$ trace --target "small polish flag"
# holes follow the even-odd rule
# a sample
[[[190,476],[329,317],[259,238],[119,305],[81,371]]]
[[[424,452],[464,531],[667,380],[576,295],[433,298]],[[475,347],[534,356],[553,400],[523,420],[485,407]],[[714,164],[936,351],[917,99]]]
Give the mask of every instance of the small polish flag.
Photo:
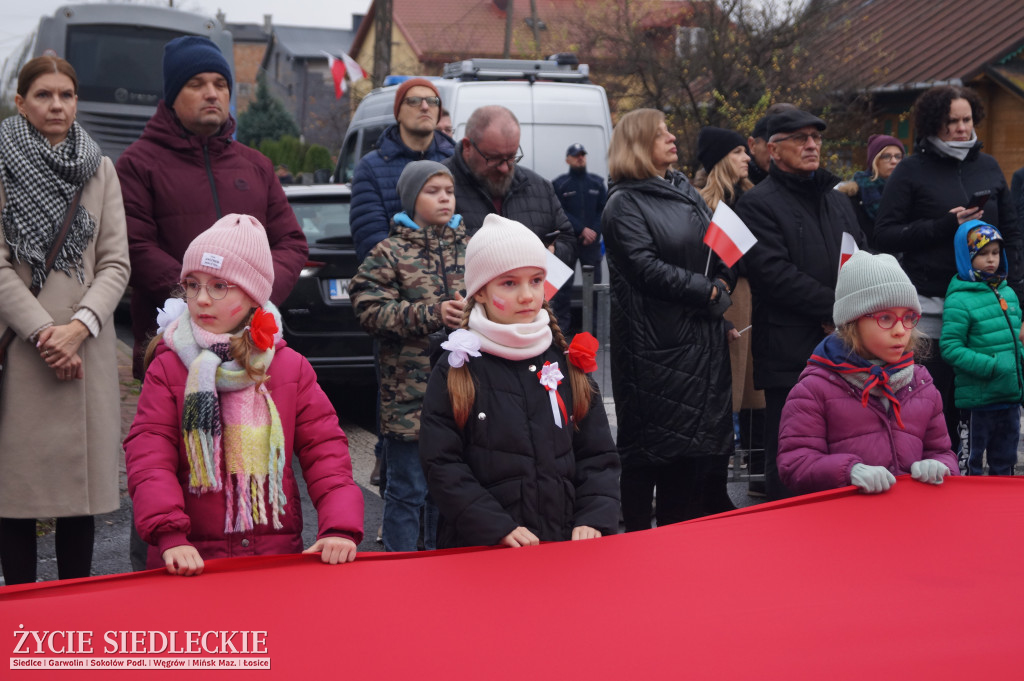
[[[322,52],[327,58],[334,85],[336,99],[340,99],[347,90],[346,80],[353,85],[357,80],[368,77],[364,69],[354,60],[345,53],[341,53],[341,60],[326,52]]]
[[[730,207],[723,201],[719,201],[704,238],[704,243],[710,247],[728,267],[732,267],[757,242],[756,238]]]
[[[842,235],[841,250],[839,266],[839,271],[843,267],[853,254],[859,250],[859,249],[854,238],[850,233],[844,232]]]
[[[324,52],[325,56],[327,57],[329,69],[332,75],[336,99],[340,99],[346,91],[346,86],[344,80],[346,69],[343,61],[337,59],[328,53]]]
[[[346,53],[342,52],[341,57],[345,65],[348,78],[350,83],[355,84],[355,82],[361,79],[365,79],[369,77],[368,73],[351,57]]]
[[[560,260],[552,253],[549,251],[547,257],[547,277],[544,284],[545,292],[545,300],[550,300],[567,281],[573,274],[573,270]]]

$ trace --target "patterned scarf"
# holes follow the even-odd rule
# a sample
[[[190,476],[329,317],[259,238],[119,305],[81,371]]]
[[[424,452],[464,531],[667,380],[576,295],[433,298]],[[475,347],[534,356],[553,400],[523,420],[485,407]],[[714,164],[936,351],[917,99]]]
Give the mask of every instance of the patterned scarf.
[[[913,353],[906,353],[897,362],[880,365],[870,362],[846,347],[838,336],[830,335],[820,343],[808,361],[808,365],[816,365],[840,374],[845,378],[853,374],[866,374],[861,393],[862,406],[866,407],[872,390],[878,388],[892,404],[893,412],[899,426],[905,429],[900,412],[900,403],[895,397],[892,379],[894,375],[908,368],[913,369],[914,360]]]
[[[0,123],[0,176],[7,198],[0,217],[4,235],[16,261],[28,263],[32,269],[32,285],[43,286],[48,274],[45,270],[46,255],[63,222],[72,197],[96,173],[102,158],[98,146],[77,122],[73,122],[66,139],[54,148],[23,116],[15,115]],[[73,272],[84,285],[83,255],[95,232],[95,221],[80,204],[53,268],[71,276]]]
[[[264,483],[268,482],[270,514],[274,529],[283,528],[280,519],[287,501],[283,488],[285,457],[285,441],[279,413],[264,383],[257,386],[230,354],[230,334],[212,334],[194,324],[186,308],[183,314],[169,324],[162,337],[188,369],[182,417],[182,434],[189,463],[189,490],[197,494],[224,489],[227,497],[225,524],[225,533],[249,531],[257,524],[267,525],[268,515]],[[276,348],[252,356],[253,364],[270,367]],[[268,302],[263,308],[273,314],[281,329],[279,311]],[[228,476],[227,486],[221,478],[222,462]]]
[[[872,181],[872,173],[865,171],[859,171],[854,174],[853,180],[858,185],[861,202],[866,215],[872,220],[876,219],[885,184],[885,180],[880,178]]]

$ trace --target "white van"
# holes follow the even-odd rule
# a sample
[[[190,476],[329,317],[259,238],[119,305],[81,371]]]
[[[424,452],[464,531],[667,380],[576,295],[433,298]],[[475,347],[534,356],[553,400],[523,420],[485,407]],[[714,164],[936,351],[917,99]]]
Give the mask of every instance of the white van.
[[[607,155],[612,129],[609,107],[604,88],[587,82],[588,67],[547,60],[519,60],[477,59],[446,65],[444,78],[431,78],[439,92],[443,107],[451,113],[456,142],[464,136],[466,122],[475,109],[483,105],[499,104],[508,108],[517,116],[521,126],[521,145],[524,155],[521,165],[531,169],[549,180],[568,172],[564,154],[571,143],[582,143],[588,151],[588,172],[607,178]],[[373,148],[381,132],[396,121],[392,113],[397,84],[372,90],[359,105],[346,133],[332,181],[349,182],[359,159]]]

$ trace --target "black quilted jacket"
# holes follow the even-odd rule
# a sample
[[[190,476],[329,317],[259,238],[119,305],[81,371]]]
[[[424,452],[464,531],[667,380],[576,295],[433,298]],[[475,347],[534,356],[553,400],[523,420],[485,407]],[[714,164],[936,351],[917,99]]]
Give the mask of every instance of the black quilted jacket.
[[[731,287],[735,282],[733,273],[712,254],[708,276],[704,276],[710,250],[702,242],[711,214],[697,192],[681,174],[670,174],[668,182],[659,178],[613,183],[602,220],[612,291],[611,328],[612,379],[618,426],[618,444],[623,466],[669,463],[681,457],[726,453],[732,440],[730,360],[723,319],[710,316],[707,310],[714,278],[722,278]]]
[[[529,528],[541,541],[568,541],[575,525],[591,526],[605,535],[617,533],[619,513],[619,463],[601,396],[596,391],[588,415],[575,431],[571,423],[556,426],[548,396],[536,375],[545,361],[558,362],[563,374],[568,374],[565,355],[553,348],[530,360],[512,361],[484,353],[466,363],[476,384],[476,398],[465,428],[460,430],[453,420],[447,388],[448,352],[442,355],[428,383],[421,420],[419,450],[430,492],[441,513],[437,541],[438,548],[496,544],[519,525]],[[572,413],[572,393],[567,376],[558,388],[568,414]]]

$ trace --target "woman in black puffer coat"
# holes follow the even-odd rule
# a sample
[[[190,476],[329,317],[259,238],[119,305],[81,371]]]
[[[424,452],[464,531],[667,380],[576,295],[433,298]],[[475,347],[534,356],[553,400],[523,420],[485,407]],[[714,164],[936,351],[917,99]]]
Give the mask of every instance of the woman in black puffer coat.
[[[882,251],[901,255],[901,265],[918,291],[923,316],[916,330],[928,339],[924,362],[943,398],[946,421],[955,452],[960,444],[959,412],[956,408],[953,391],[954,375],[952,367],[940,357],[938,343],[942,330],[942,316],[946,291],[951,279],[957,275],[953,238],[959,226],[968,220],[980,219],[998,228],[1003,236],[1009,270],[1008,282],[1020,296],[1023,292],[1024,262],[1018,216],[1004,175],[995,159],[982,151],[975,127],[984,119],[984,108],[978,95],[968,87],[942,86],[925,91],[914,104],[915,142],[914,153],[896,166],[886,184],[878,212],[873,245]],[[979,191],[991,192],[982,210],[969,206],[972,196]]]
[[[618,428],[617,443],[622,462],[621,493],[626,531],[649,528],[654,487],[658,489],[657,522],[659,526],[701,516],[705,505],[703,480],[714,456],[726,456],[732,451],[731,375],[723,314],[730,302],[729,293],[735,282],[733,273],[702,242],[711,216],[705,203],[683,174],[668,169],[677,159],[674,135],[668,132],[662,113],[646,108],[625,114],[615,128],[608,159],[612,184],[602,221],[612,289],[611,324],[612,378]]]

